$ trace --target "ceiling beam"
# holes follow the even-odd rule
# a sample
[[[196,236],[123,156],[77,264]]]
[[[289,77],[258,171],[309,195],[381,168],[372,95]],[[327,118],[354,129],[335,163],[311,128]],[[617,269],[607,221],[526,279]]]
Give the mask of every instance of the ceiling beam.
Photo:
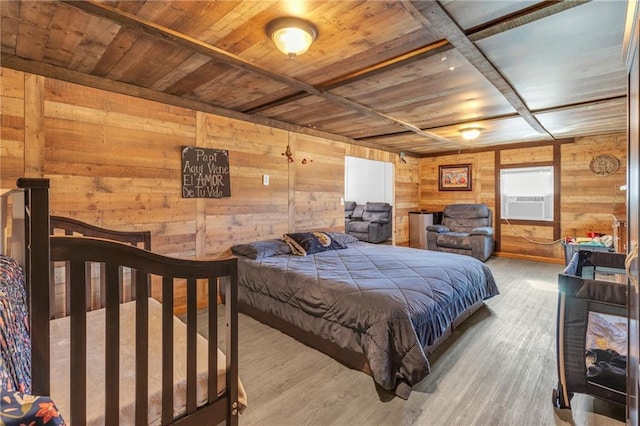
[[[472,153],[489,152],[494,152],[513,149],[519,149],[531,147],[538,148],[544,146],[557,146],[575,143],[575,139],[571,138],[565,138],[549,141],[541,141],[521,142],[506,144],[465,149],[466,154]],[[418,155],[419,158],[439,157],[446,155],[453,155],[461,153],[455,150],[449,150],[423,154]]]
[[[529,7],[466,30],[465,32],[471,41],[474,42],[518,27],[575,7],[591,1],[592,0],[546,0]]]
[[[85,86],[97,89],[170,105],[261,125],[336,141],[390,152],[401,152],[381,145],[365,141],[359,141],[343,136],[315,129],[260,116],[244,114],[237,111],[207,104],[154,90],[83,73],[52,65],[26,59],[0,52],[0,62],[3,67]]]
[[[553,139],[552,135],[539,123],[515,90],[483,53],[469,38],[458,24],[438,1],[414,1],[402,0],[403,5],[409,13],[424,24],[429,26],[442,35],[457,49],[459,53],[477,69],[505,98],[514,108],[519,115],[536,131],[541,134]]]
[[[84,11],[95,16],[108,19],[118,24],[138,30],[150,35],[192,50],[216,60],[238,68],[248,72],[260,75],[292,87],[309,94],[321,97],[326,100],[358,112],[368,116],[393,122],[417,134],[444,142],[450,142],[438,136],[422,130],[418,127],[412,124],[380,112],[351,100],[329,93],[301,81],[282,74],[276,73],[245,60],[238,56],[225,51],[214,46],[168,28],[107,5],[86,1],[61,0],[61,2]]]
[[[329,90],[367,78],[369,78],[383,72],[387,72],[392,70],[409,64],[418,60],[426,58],[446,52],[454,48],[445,40],[440,40],[430,44],[402,54],[379,63],[333,79],[322,83],[317,86],[323,90]]]
[[[593,0],[545,0],[539,3],[505,16],[472,28],[466,31],[468,38],[473,42],[504,32],[522,25],[527,24],[588,2]],[[447,40],[443,39],[387,60],[316,85],[318,89],[324,91],[334,89],[393,69],[433,55],[443,53],[454,48]],[[278,106],[310,96],[310,94],[301,91],[266,102],[258,100],[239,108],[244,112],[250,114],[256,114]],[[388,137],[395,135],[412,133],[410,131],[381,136]],[[498,117],[491,117],[486,120],[492,120]],[[379,138],[380,136],[373,136],[373,138]],[[422,131],[429,131],[427,128]]]
[[[325,91],[334,89],[375,75],[384,72],[406,65],[418,60],[449,51],[454,48],[445,40],[440,40],[433,43],[405,53],[381,62],[321,83],[315,86],[320,90]],[[240,108],[243,112],[250,113],[255,113],[267,110],[271,108],[279,106],[293,100],[297,100],[309,96],[303,93],[299,92],[298,93],[256,105],[249,104]]]
[[[615,102],[625,101],[628,97],[626,96],[617,96],[589,101],[572,103],[573,104],[561,105],[549,108],[545,108],[532,111],[533,114],[542,114],[566,111],[586,107],[593,107]],[[511,113],[483,118],[479,120],[456,122],[449,123],[445,126],[422,129],[423,131],[432,132],[436,132],[441,129],[451,127],[458,127],[471,124],[484,123],[497,121],[507,119],[521,117],[516,113]],[[406,131],[378,135],[355,138],[354,139],[361,142],[379,140],[400,136],[404,136],[412,134],[412,132]]]
[[[317,88],[322,91],[328,91],[375,75],[384,72],[406,65],[415,61],[451,50],[453,47],[445,40],[440,40],[436,42],[402,54],[379,63],[335,78],[316,85]],[[246,113],[258,113],[308,96],[310,95],[303,92],[297,92],[297,93],[259,104],[248,104],[239,109]]]

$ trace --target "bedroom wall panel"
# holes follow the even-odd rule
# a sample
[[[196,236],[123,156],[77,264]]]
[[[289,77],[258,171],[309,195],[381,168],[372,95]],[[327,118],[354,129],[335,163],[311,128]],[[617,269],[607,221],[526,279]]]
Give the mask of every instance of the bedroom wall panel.
[[[403,163],[400,159],[399,154],[380,150],[374,148],[349,144],[345,144],[345,155],[353,157],[358,157],[373,160],[394,163],[394,172],[395,176],[394,187],[394,207],[393,211],[394,217],[394,237],[396,245],[409,245],[409,220],[408,215],[410,211],[418,210],[420,197],[419,190],[420,176],[419,178],[420,159],[414,157],[404,156],[406,163]]]
[[[298,134],[292,134],[289,143],[293,153],[294,161],[289,163],[289,175],[292,179],[290,186],[293,198],[290,202],[293,209],[293,220],[290,232],[301,232],[319,229],[344,232],[344,210],[340,202],[344,194],[344,168],[345,144],[341,142],[330,141],[310,135]]]
[[[530,163],[545,162],[553,162],[554,156],[552,145],[541,146],[515,149],[506,149],[500,150],[500,164],[504,166],[513,165],[521,165]]]
[[[558,258],[561,256],[564,261],[564,252],[560,245],[548,244],[536,244],[530,241],[544,242],[554,242],[553,233],[553,227],[549,226],[537,226],[517,224],[503,224],[501,228],[501,237],[500,241],[501,247],[501,252],[508,253],[515,253],[519,255],[526,256],[548,258]]]
[[[549,222],[548,225],[535,225],[523,223],[513,224],[503,221],[500,225],[498,234],[500,242],[499,247],[500,252],[507,253],[513,253],[524,256],[542,257],[560,259],[564,259],[564,250],[560,244],[551,244],[555,241],[553,222]],[[505,149],[500,150],[500,166],[512,166],[523,167],[541,164],[554,164],[554,145],[529,146],[525,148]]]
[[[16,179],[24,174],[24,134],[25,130],[24,121],[24,73],[0,67],[0,112],[2,116],[0,123],[0,188],[14,188]]]
[[[205,257],[227,253],[231,244],[258,238],[269,238],[293,230],[324,229],[343,230],[343,221],[344,155],[394,163],[395,176],[394,237],[397,245],[408,245],[408,212],[417,209],[440,210],[444,205],[463,202],[483,202],[495,209],[495,151],[490,151],[421,158],[404,157],[406,163],[401,162],[398,154],[204,113],[6,69],[0,68],[1,153],[0,180],[2,187],[13,187],[17,177],[44,175],[52,180],[52,212],[119,229],[147,229],[152,230],[154,249],[169,255]],[[581,235],[589,231],[606,232],[610,229],[610,213],[624,207],[624,193],[618,189],[625,181],[626,143],[624,134],[577,138],[573,144],[562,144],[562,235]],[[232,196],[227,199],[182,199],[180,191],[180,167],[179,148],[185,144],[230,150]],[[438,191],[438,165],[473,164],[473,191]],[[518,164],[533,161],[547,161],[554,153],[549,144],[523,149],[503,149],[500,154],[502,164]],[[620,159],[621,167],[613,176],[595,176],[588,171],[589,160],[601,153],[612,153]],[[530,253],[532,249],[505,231],[502,251],[518,254]],[[523,229],[527,235],[546,239],[542,226]],[[283,153],[288,145],[292,146],[294,162],[289,163]],[[271,176],[269,186],[261,185],[264,174]],[[535,255],[545,256],[549,249],[541,246]],[[562,258],[562,249],[553,250],[556,258]]]
[[[611,234],[612,230],[612,214],[626,212],[626,193],[619,188],[626,183],[627,138],[625,133],[586,137],[577,139],[575,144],[566,144],[562,146],[562,178],[561,183],[562,197],[562,223],[563,235],[583,236],[588,232],[598,232]],[[620,160],[620,167],[615,173],[609,176],[596,175],[589,170],[589,164],[592,159],[600,154],[611,154]]]
[[[13,188],[17,178],[23,176],[45,176],[51,180],[51,208],[53,214],[72,217],[101,226],[124,230],[151,230],[153,250],[162,254],[188,258],[202,258],[228,254],[230,245],[257,239],[277,237],[286,232],[316,229],[343,231],[344,159],[346,155],[394,163],[395,175],[395,227],[397,244],[408,244],[408,212],[418,208],[419,158],[405,157],[406,163],[401,163],[398,154],[223,117],[6,69],[0,68],[2,155],[0,178],[3,187]],[[220,199],[182,199],[180,188],[180,147],[187,145],[230,150],[231,197]],[[294,152],[294,162],[290,163],[283,154],[289,144]],[[269,176],[269,186],[262,185],[262,175]],[[181,295],[176,293],[176,304],[181,303]]]
[[[198,239],[204,239],[204,251],[198,256],[213,256],[230,253],[231,245],[259,239],[279,237],[288,230],[288,165],[287,158],[281,154],[286,150],[288,135],[286,131],[202,113],[198,113],[199,121],[198,146],[228,150],[231,176],[231,197],[216,199],[201,199],[205,211],[197,217],[204,220],[204,228],[199,231]],[[269,175],[269,185],[263,185],[262,175]]]
[[[414,157],[404,156],[405,162],[400,161],[398,157],[395,161],[395,231],[396,245],[409,246],[409,212],[418,210],[419,203],[419,180],[420,160]]]
[[[445,205],[468,203],[483,203],[488,205],[491,209],[495,210],[495,191],[493,186],[494,164],[494,152],[480,152],[478,153],[468,153],[424,158],[420,160],[420,208],[430,211],[442,211]],[[472,191],[438,191],[439,165],[457,165],[459,164],[471,164],[472,182]]]
[[[165,242],[193,238],[195,231],[194,221],[195,199],[181,199],[180,182],[180,146],[195,144],[195,112],[84,87],[47,78],[45,95],[45,174],[51,177],[51,207],[54,214],[67,215],[73,211],[83,215],[87,212],[95,212],[94,221],[97,225],[117,229],[150,229],[154,235],[162,234],[164,238],[153,242],[153,249],[168,255],[192,256],[196,253],[193,241],[189,247],[180,246],[177,252],[173,244],[163,245]],[[185,223],[192,224],[185,229]]]
[[[561,169],[561,217],[560,222],[561,236],[586,236],[587,232],[612,233],[612,214],[625,211],[625,193],[619,189],[626,181],[626,134],[620,133],[576,138],[573,143],[561,143],[560,148],[560,159],[554,159],[554,147],[550,144],[542,144],[521,148],[506,147],[499,150],[500,165],[521,165],[544,162],[556,162]],[[420,162],[420,209],[436,210],[453,203],[481,202],[486,203],[494,209],[497,201],[495,187],[495,162],[496,151],[422,158]],[[511,227],[504,222],[500,228],[499,251],[505,255],[526,256],[552,259],[558,262],[564,261],[564,250],[560,244],[550,245],[545,243],[554,242],[553,227],[518,223]],[[438,191],[438,165],[473,163],[473,191]],[[613,154],[620,160],[620,169],[611,176],[598,176],[589,171],[589,162],[599,154]],[[544,243],[537,244],[526,239]]]

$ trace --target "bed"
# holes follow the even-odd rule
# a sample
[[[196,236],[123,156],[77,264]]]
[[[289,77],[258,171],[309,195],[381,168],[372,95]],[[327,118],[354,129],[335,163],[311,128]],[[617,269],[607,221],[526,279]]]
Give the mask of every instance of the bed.
[[[48,179],[18,179],[18,185],[24,195],[24,217],[11,221],[12,233],[21,237],[20,220],[24,222],[24,253],[19,257],[14,242],[9,244],[24,266],[27,294],[29,302],[31,380],[21,390],[38,395],[50,395],[67,422],[75,424],[238,424],[238,414],[246,407],[246,395],[238,376],[237,301],[236,293],[237,263],[235,258],[206,261],[196,261],[172,258],[150,252],[150,234],[146,232],[117,232],[106,230],[71,219],[48,216]],[[224,351],[218,348],[218,309],[208,309],[209,341],[197,333],[197,286],[207,286],[208,306],[215,306],[219,283],[225,287]],[[176,285],[186,285],[186,324],[174,315],[173,292]],[[65,283],[61,297],[56,297],[53,284],[61,279]],[[152,287],[158,289],[162,303],[150,296]],[[64,235],[59,235],[53,228],[61,228]]]
[[[238,257],[238,294],[240,311],[280,330],[352,367],[370,374],[381,387],[403,398],[408,398],[412,387],[430,373],[428,355],[451,334],[452,329],[483,305],[485,300],[498,294],[498,289],[490,270],[484,263],[466,256],[396,246],[368,244],[343,233],[308,233],[285,234],[284,239],[263,240],[234,246],[232,250]],[[294,236],[301,244],[291,245],[290,236]],[[319,236],[319,241],[313,242],[315,236]]]

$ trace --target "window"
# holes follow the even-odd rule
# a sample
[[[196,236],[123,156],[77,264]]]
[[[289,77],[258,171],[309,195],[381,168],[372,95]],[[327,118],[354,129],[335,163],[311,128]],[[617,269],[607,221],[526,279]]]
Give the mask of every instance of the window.
[[[548,221],[553,221],[554,184],[553,180],[554,174],[553,166],[510,168],[501,170],[501,202],[502,218],[509,219]]]

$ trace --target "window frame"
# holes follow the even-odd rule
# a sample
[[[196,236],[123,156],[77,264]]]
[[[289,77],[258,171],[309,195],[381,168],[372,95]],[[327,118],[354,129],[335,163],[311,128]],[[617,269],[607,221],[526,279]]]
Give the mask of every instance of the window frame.
[[[557,189],[556,180],[557,179],[556,166],[552,163],[544,164],[537,163],[533,164],[524,164],[505,166],[501,167],[498,171],[499,181],[499,194],[498,201],[500,205],[501,216],[501,220],[512,222],[533,223],[553,223],[556,219],[556,187]],[[518,169],[520,170],[531,169],[532,172],[535,169],[550,169],[551,186],[550,191],[542,194],[519,193],[513,194],[506,194],[503,192],[505,180],[504,173],[509,170],[515,170]],[[551,216],[549,219],[545,218],[535,219],[537,218],[508,217],[504,216],[507,201],[505,198],[508,196],[527,197],[542,196],[544,197],[551,196]]]

